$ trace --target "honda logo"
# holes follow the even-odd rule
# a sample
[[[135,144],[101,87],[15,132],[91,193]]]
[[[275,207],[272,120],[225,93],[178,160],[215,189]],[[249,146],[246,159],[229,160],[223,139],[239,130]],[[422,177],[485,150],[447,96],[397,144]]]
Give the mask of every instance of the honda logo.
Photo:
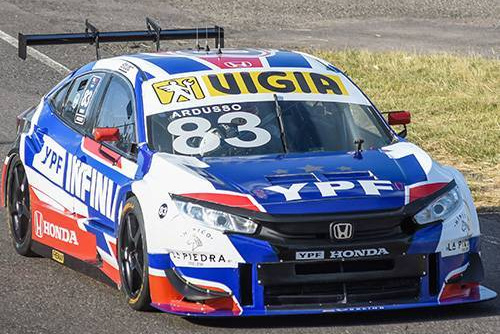
[[[353,234],[353,228],[352,224],[348,223],[334,223],[330,224],[330,237],[333,241],[333,239],[342,240],[347,240],[352,238]]]
[[[41,212],[37,211],[35,211],[34,214],[35,230],[35,234],[38,238],[42,238],[43,236],[43,216]]]

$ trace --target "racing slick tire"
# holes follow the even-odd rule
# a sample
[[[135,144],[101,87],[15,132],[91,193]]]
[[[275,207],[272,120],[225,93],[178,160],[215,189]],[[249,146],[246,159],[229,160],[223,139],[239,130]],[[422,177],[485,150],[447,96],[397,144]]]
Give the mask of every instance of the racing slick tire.
[[[13,243],[15,249],[18,254],[25,256],[36,256],[31,250],[32,240],[32,219],[30,203],[30,192],[26,174],[23,164],[17,155],[13,157],[8,171],[6,199],[9,230]]]
[[[122,211],[119,230],[118,245],[118,261],[121,283],[121,288],[125,295],[128,305],[135,310],[146,311],[152,309],[150,305],[151,301],[148,274],[148,260],[145,233],[143,217],[140,205],[136,197],[130,197],[126,202]]]

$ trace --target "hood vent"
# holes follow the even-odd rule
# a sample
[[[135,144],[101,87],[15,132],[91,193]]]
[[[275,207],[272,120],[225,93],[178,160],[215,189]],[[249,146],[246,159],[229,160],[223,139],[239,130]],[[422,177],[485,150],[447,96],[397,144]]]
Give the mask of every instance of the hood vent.
[[[335,172],[323,173],[322,175],[329,181],[350,180],[372,180],[376,179],[376,178],[371,171],[351,171],[347,172]]]
[[[273,185],[280,185],[296,183],[301,183],[316,182],[320,181],[314,174],[310,173],[304,173],[300,174],[281,174],[266,176],[266,179]]]

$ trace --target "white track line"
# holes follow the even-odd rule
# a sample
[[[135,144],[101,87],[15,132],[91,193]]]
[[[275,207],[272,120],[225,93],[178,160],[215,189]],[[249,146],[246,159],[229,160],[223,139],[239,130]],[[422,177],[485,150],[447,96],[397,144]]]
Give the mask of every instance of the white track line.
[[[67,75],[70,71],[70,69],[63,65],[52,59],[46,55],[30,47],[27,47],[27,53],[34,58],[53,69],[59,73],[63,75]],[[18,47],[18,40],[4,32],[0,29],[0,38],[13,46],[17,49]]]
[[[482,240],[483,240],[488,243],[499,246],[500,244],[500,239],[499,239],[496,237],[488,235],[484,235],[484,234],[481,236]]]

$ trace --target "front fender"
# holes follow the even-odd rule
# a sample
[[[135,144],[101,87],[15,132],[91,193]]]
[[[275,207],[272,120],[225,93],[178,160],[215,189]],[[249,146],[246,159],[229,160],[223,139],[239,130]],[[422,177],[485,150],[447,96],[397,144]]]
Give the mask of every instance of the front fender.
[[[445,170],[452,174],[455,181],[460,190],[463,199],[469,211],[471,218],[473,227],[477,228],[477,234],[481,233],[480,232],[479,221],[476,208],[474,204],[472,195],[470,190],[462,173],[455,168],[450,166],[442,166]]]

